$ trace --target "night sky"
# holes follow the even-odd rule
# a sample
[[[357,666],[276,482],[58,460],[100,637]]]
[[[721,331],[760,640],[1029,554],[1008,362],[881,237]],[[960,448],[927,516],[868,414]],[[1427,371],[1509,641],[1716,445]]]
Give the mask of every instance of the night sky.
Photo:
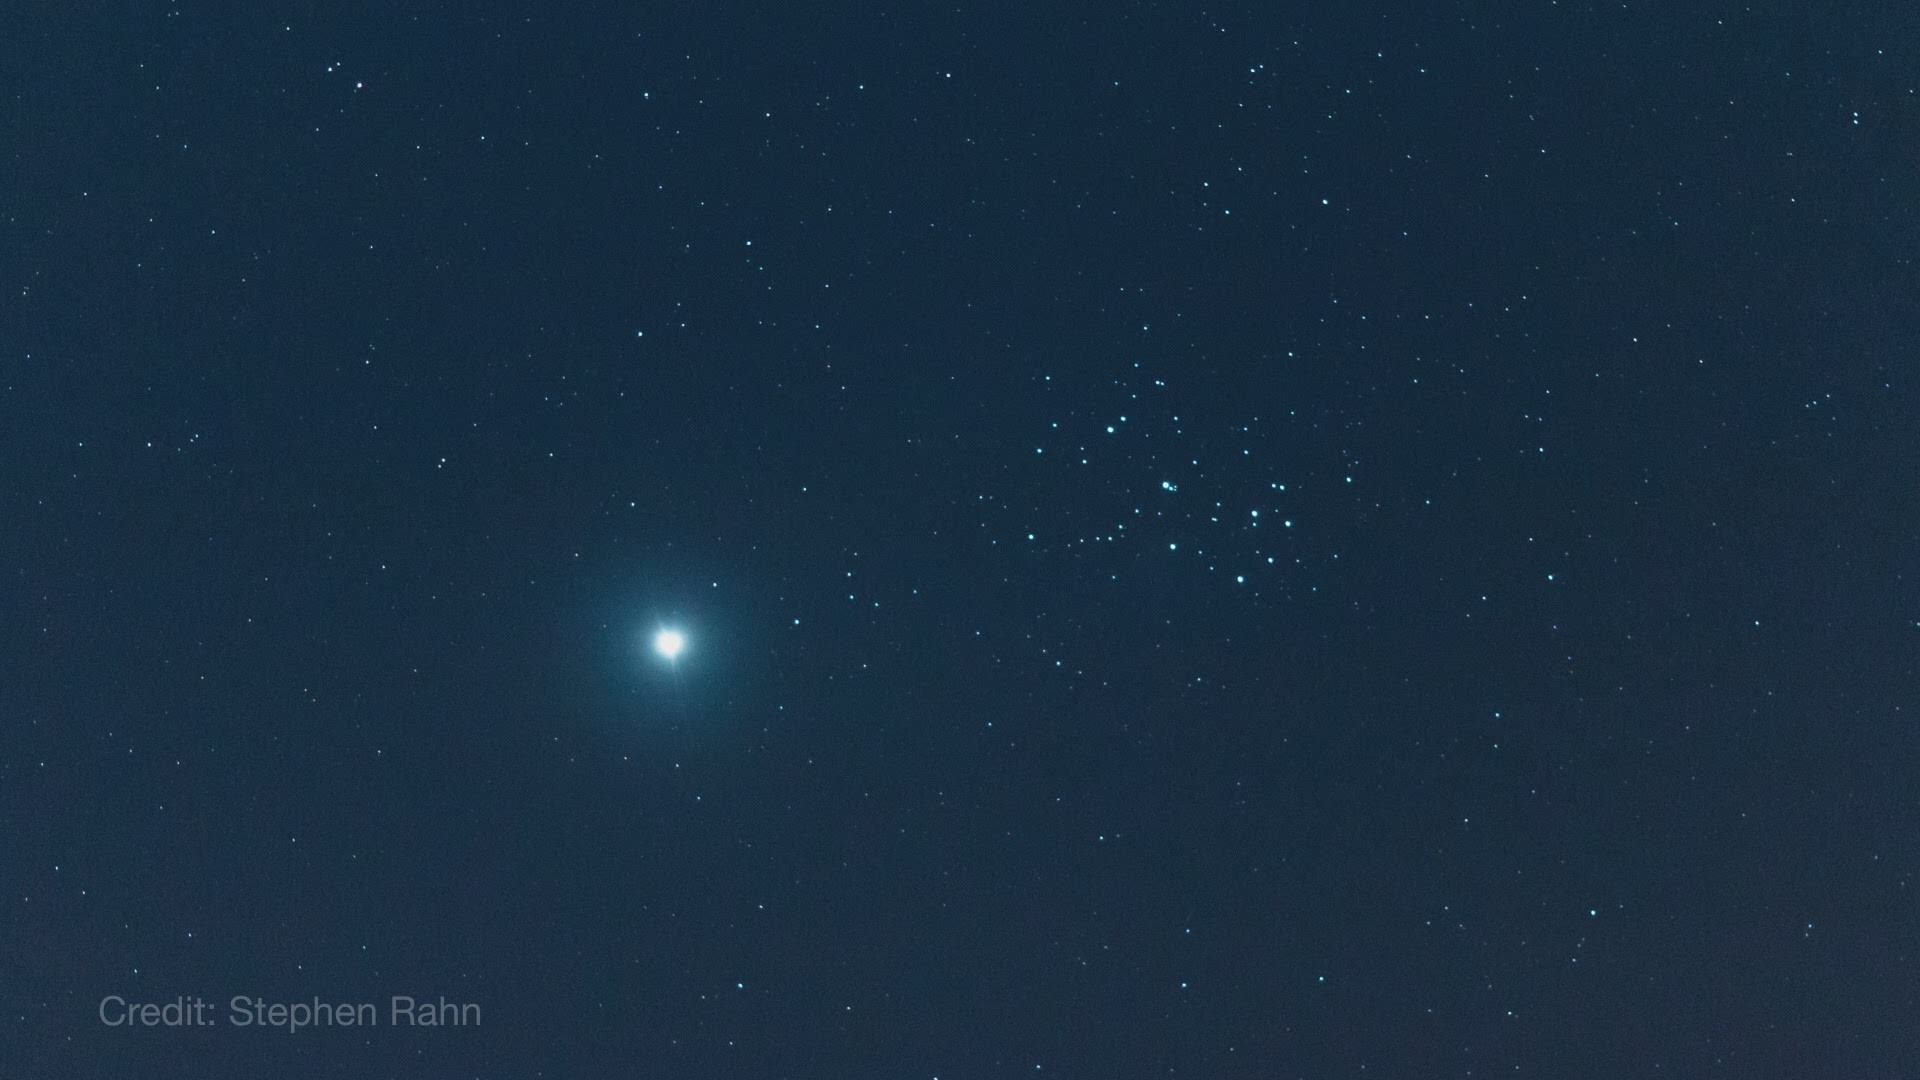
[[[1904,4],[1500,3],[746,5],[383,1],[377,4],[17,4],[0,22],[0,904],[0,1075],[9,1080],[339,1078],[984,1079],[1920,1076],[1919,394],[1910,372],[1920,311],[1920,12]],[[374,1026],[237,1025],[233,1000],[379,1004]],[[388,1022],[394,995],[478,1005],[482,1023],[434,1029]],[[111,1024],[110,1007],[208,1000],[205,1025]]]

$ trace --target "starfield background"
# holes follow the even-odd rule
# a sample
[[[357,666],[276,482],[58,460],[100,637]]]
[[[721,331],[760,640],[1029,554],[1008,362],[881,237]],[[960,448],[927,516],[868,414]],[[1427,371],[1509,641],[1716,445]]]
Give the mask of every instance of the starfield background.
[[[1916,683],[1916,301],[1920,16],[1909,4],[1508,3],[450,4],[17,4],[0,22],[0,823],[0,1074],[8,1078],[749,1078],[1902,1077],[1920,1075]],[[229,997],[383,1003],[376,1029],[236,1030],[224,1019]],[[187,1030],[103,1025],[102,998],[213,1000],[221,1025]],[[384,1025],[390,995],[479,1003],[482,1025],[429,1032]]]

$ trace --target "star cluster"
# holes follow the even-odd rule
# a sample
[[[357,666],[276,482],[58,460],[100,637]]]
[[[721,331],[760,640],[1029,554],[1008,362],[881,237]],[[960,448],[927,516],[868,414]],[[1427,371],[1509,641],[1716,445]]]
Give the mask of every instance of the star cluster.
[[[1914,394],[1903,353],[1916,226],[1904,132],[1920,120],[1912,16],[1556,3],[1522,8],[1317,5],[709,9],[34,10],[19,17],[0,323],[2,810],[8,824],[0,1062],[25,1076],[527,1075],[1077,1077],[1901,1075],[1920,1052],[1909,1010],[1916,634]],[[487,1020],[460,1031],[109,1031],[98,1009],[122,1001],[473,1001]]]

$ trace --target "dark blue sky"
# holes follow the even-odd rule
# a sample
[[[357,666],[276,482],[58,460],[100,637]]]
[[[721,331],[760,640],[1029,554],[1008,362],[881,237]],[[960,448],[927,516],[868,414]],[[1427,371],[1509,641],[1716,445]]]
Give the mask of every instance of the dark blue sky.
[[[11,1077],[1079,1078],[1901,1076],[1920,1058],[1915,1016],[1920,500],[1913,351],[1918,16],[1905,5],[1510,4],[1376,5],[433,5],[26,5],[0,31],[6,170],[0,214],[0,972],[0,1075]],[[232,1026],[230,999],[381,1003],[376,1028],[292,1032]],[[208,1027],[107,1027],[101,1000],[160,1001],[209,1000]],[[480,1026],[433,1032],[386,1023],[393,994],[481,1004]],[[688,637],[673,665],[647,648],[663,625]]]

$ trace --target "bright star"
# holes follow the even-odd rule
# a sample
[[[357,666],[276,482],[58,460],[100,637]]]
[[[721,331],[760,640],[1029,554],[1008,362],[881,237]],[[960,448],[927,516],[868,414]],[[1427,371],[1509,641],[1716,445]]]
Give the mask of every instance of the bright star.
[[[657,652],[669,660],[675,660],[685,647],[685,636],[679,631],[663,629],[655,635],[653,644]]]

